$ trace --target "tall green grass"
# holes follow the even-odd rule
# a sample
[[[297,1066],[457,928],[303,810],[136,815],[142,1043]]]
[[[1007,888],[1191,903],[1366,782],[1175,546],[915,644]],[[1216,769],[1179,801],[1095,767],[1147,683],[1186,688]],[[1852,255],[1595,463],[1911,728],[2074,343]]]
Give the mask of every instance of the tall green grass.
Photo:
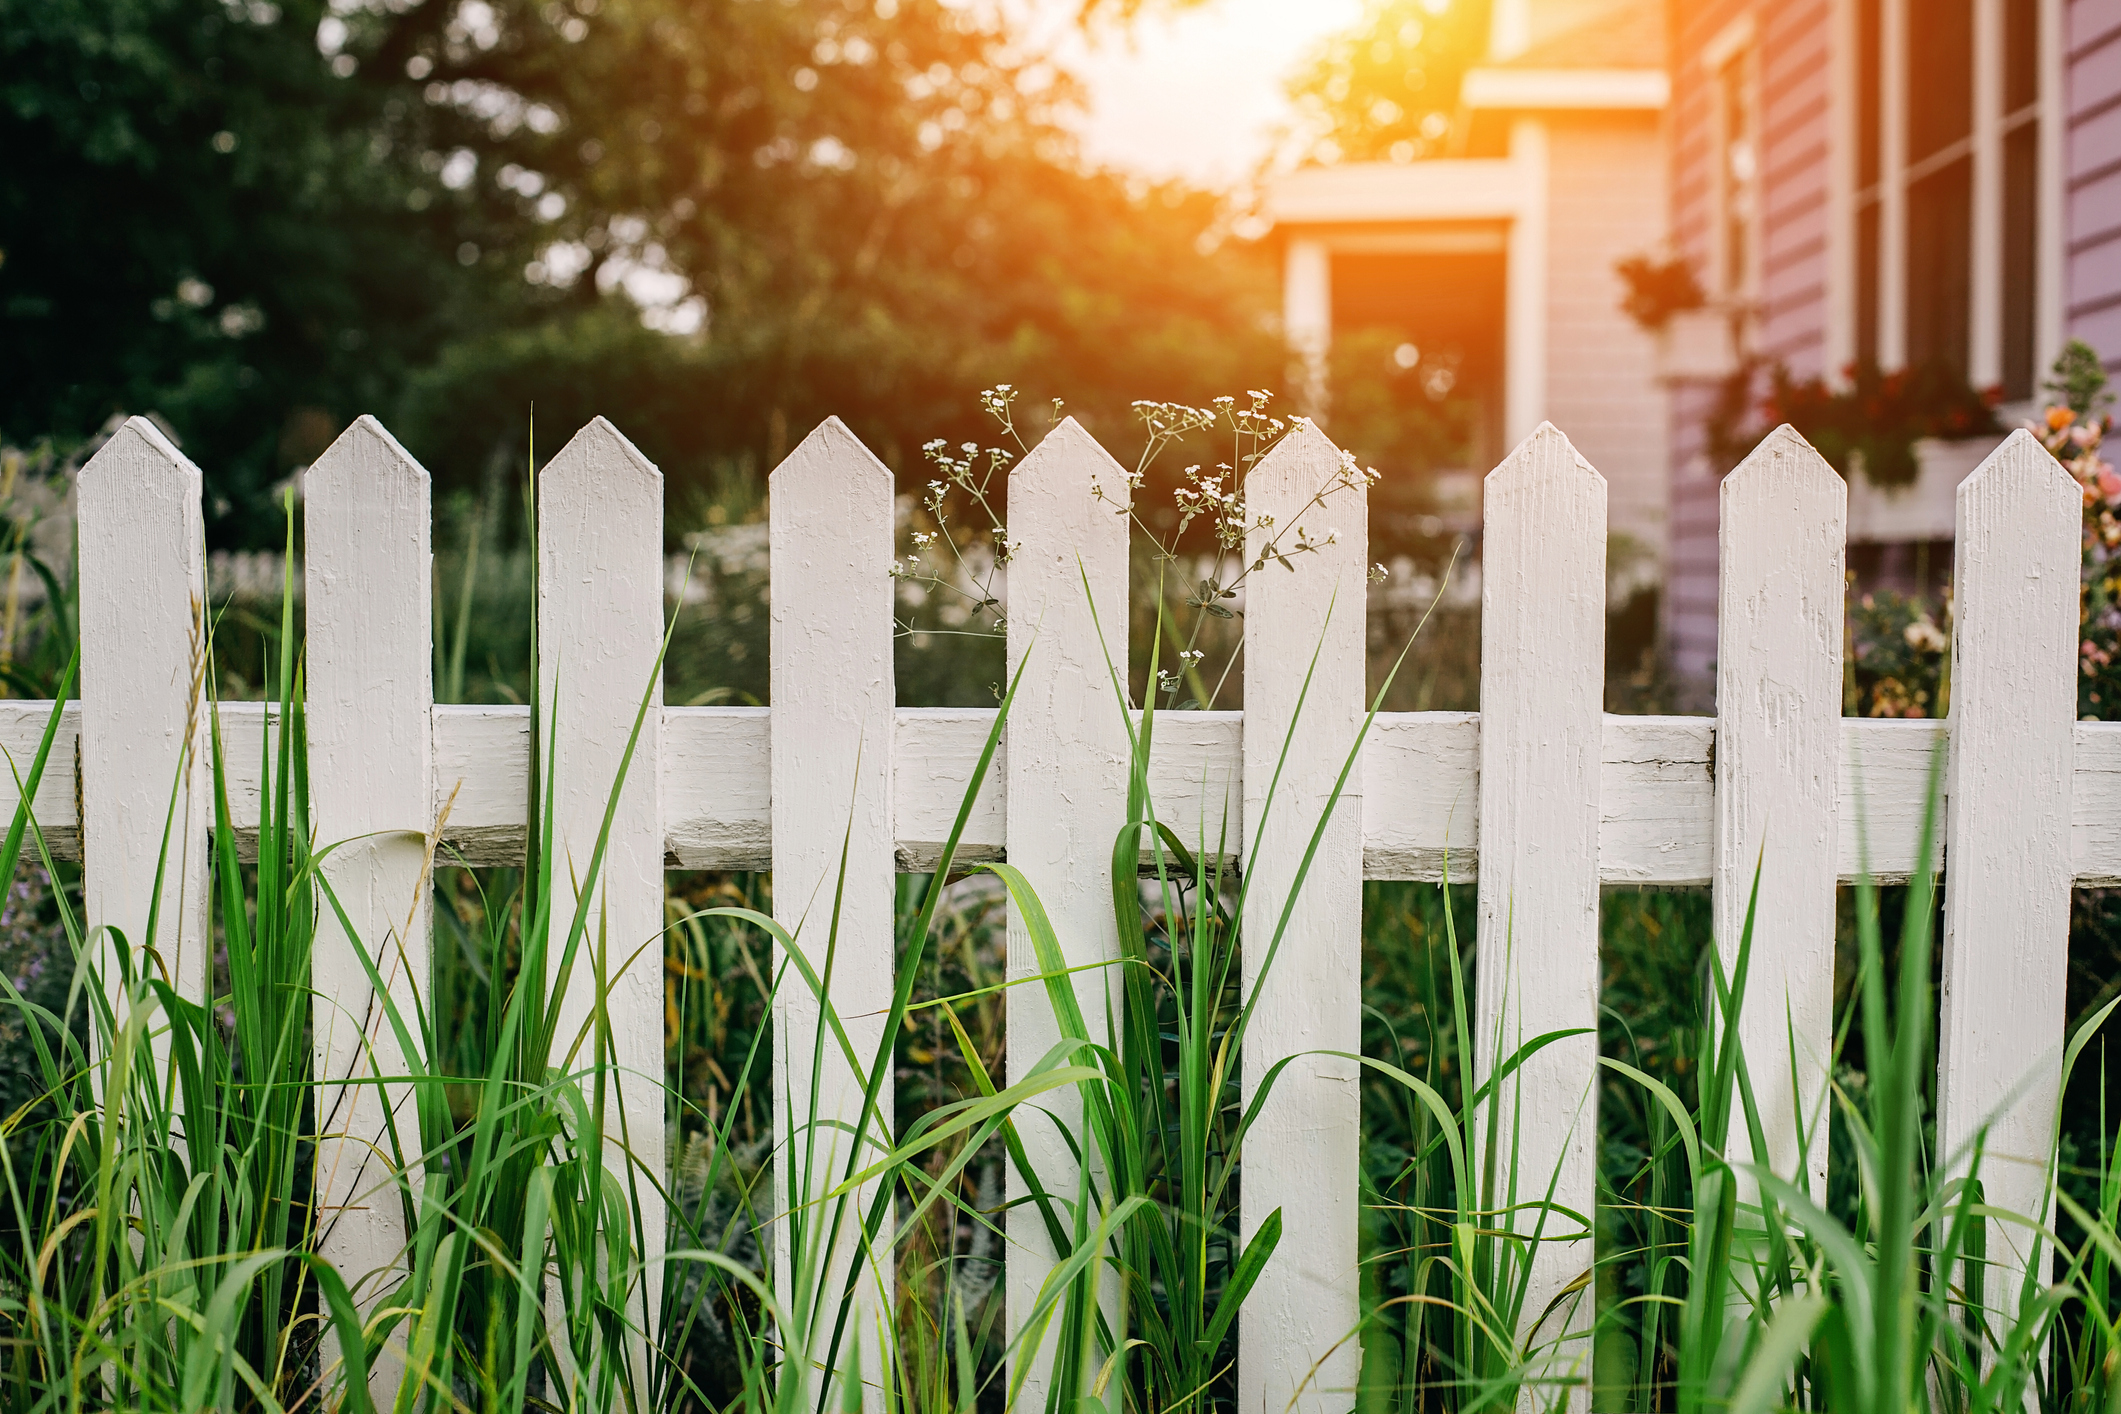
[[[1112,844],[1118,1011],[1085,1016],[1034,881],[1006,865],[963,866],[958,847],[1015,698],[1009,684],[931,882],[901,895],[896,983],[877,1043],[858,1050],[826,984],[843,939],[835,915],[790,930],[750,898],[670,912],[678,959],[740,944],[753,965],[777,948],[781,969],[757,975],[764,1008],[783,986],[817,997],[825,1023],[815,1043],[862,1079],[864,1099],[846,1127],[812,1094],[767,1094],[771,1046],[809,1040],[736,1027],[713,1106],[691,1109],[674,1175],[634,1161],[622,1101],[666,1078],[622,1073],[601,1003],[578,1034],[562,1033],[557,999],[570,987],[601,1000],[617,967],[661,962],[665,940],[609,937],[598,902],[603,856],[562,857],[551,802],[559,760],[548,704],[535,704],[530,838],[520,870],[460,879],[451,943],[485,970],[485,1001],[471,1029],[425,985],[400,1007],[359,945],[408,1071],[353,1080],[409,1088],[414,1106],[385,1142],[410,1237],[396,1286],[360,1308],[316,1248],[310,962],[318,916],[338,907],[309,826],[297,621],[285,605],[266,674],[274,686],[255,863],[238,858],[224,742],[209,702],[206,774],[214,794],[213,923],[226,955],[226,989],[198,1003],[161,968],[169,917],[158,907],[143,938],[95,936],[56,894],[75,975],[64,1010],[43,1006],[1,977],[40,1067],[37,1094],[0,1121],[0,1402],[20,1410],[368,1407],[371,1368],[405,1371],[381,1401],[398,1410],[650,1409],[991,1411],[1018,1406],[1033,1344],[1053,1355],[1047,1414],[1162,1414],[1232,1405],[1238,1310],[1278,1254],[1276,1221],[1238,1238],[1243,1143],[1280,1068],[1245,1081],[1237,1061],[1260,994],[1242,986],[1244,948],[1271,968],[1281,935],[1241,936],[1247,880],[1228,871],[1229,840],[1161,817],[1147,787],[1155,705],[1131,722],[1129,819]],[[1363,1059],[1370,1085],[1403,1109],[1391,1155],[1371,1154],[1362,1390],[1326,1392],[1366,1412],[1596,1406],[1600,1410],[2121,1410],[2116,1341],[2121,1169],[2102,1140],[2089,1177],[2048,1213],[2002,1214],[1982,1201],[1980,1156],[1931,1153],[1923,1116],[1933,1056],[1935,874],[1921,867],[1890,950],[1875,888],[1857,889],[1857,985],[1841,1035],[1862,1040],[1863,1084],[1841,1083],[1804,1122],[1841,1133],[1845,1202],[1741,1159],[1767,1150],[1738,1033],[1751,969],[1750,920],[1727,975],[1709,937],[1695,939],[1705,985],[1676,1070],[1609,1053],[1604,1073],[1638,1098],[1639,1161],[1614,1187],[1584,1289],[1606,1294],[1589,1331],[1527,1310],[1528,1274],[1545,1243],[1581,1243],[1586,1216],[1552,1206],[1552,1175],[1519,1171],[1509,1079],[1560,1032],[1482,1055],[1468,1017],[1474,968],[1446,891],[1422,1005],[1439,1024],[1421,1047]],[[1062,1041],[1000,1086],[967,1019],[995,1009],[1001,983],[979,976],[948,996],[919,998],[955,889],[976,872],[998,880],[1032,936]],[[1059,1260],[1022,1332],[1003,1331],[992,1276],[1004,1243],[997,1173],[1017,1164]],[[1049,1192],[1025,1164],[1013,1116],[1062,1089],[1080,1099],[1077,1183]],[[931,1060],[947,1049],[969,1088],[894,1114],[886,1089],[915,1035]],[[2008,1286],[1986,1255],[1994,1223],[2036,1233],[2048,1259]],[[0,878],[51,850],[24,804],[0,844]],[[755,1141],[775,1104],[792,1139],[772,1164]],[[861,1276],[896,1267],[887,1311],[864,1305]],[[776,1224],[788,1233],[789,1265],[767,1271],[758,1236]],[[57,704],[19,798],[51,767]],[[2065,1075],[2118,1003],[2075,1029]],[[671,1214],[659,1244],[644,1228],[659,1189]],[[1773,879],[1761,877],[1752,908],[1773,908]],[[643,683],[634,740],[654,699]]]

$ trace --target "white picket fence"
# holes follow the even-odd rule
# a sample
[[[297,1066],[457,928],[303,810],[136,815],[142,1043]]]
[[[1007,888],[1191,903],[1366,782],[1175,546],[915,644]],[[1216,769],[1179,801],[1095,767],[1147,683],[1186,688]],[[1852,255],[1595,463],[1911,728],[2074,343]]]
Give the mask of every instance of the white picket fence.
[[[1544,426],[1486,479],[1481,712],[1382,715],[1316,857],[1242,1060],[1248,1081],[1291,1052],[1359,1050],[1361,880],[1479,879],[1481,1027],[1515,1036],[1597,1024],[1600,886],[1712,884],[1722,945],[1732,948],[1757,862],[1765,873],[1745,1036],[1756,1056],[1781,1057],[1795,1034],[1797,1066],[1755,1063],[1774,1163],[1824,1184],[1826,1145],[1795,1153],[1796,1107],[1816,1111],[1830,1039],[1836,882],[1910,873],[1932,749],[1951,741],[1941,1087],[1947,1151],[1992,1115],[1990,1201],[2038,1211],[2056,1093],[2071,885],[2121,883],[2121,725],[2074,722],[2079,488],[2029,436],[2017,434],[1959,489],[1952,717],[1948,723],[1842,719],[1845,485],[1795,433],[1777,432],[1724,484],[1718,718],[1603,716],[1606,486],[1560,432]],[[875,1042],[893,982],[892,872],[931,867],[992,720],[991,710],[900,709],[893,702],[893,478],[841,424],[828,421],[772,474],[770,708],[664,708],[649,714],[599,884],[613,939],[650,940],[661,927],[665,868],[772,869],[776,912],[792,926],[829,906],[845,846],[847,876],[833,995],[858,1049]],[[531,743],[525,709],[432,702],[429,478],[378,424],[363,417],[311,469],[305,531],[311,781],[320,838],[365,837],[330,866],[355,928],[403,946],[398,987],[429,966],[421,843],[449,802],[441,839],[474,864],[520,859]],[[1119,466],[1069,421],[1012,472],[1009,660],[1029,663],[997,768],[972,813],[965,858],[1007,858],[1028,872],[1075,964],[1116,957],[1108,848],[1125,815],[1127,737],[1105,661],[1126,661],[1127,523],[1091,493],[1123,484]],[[144,419],[132,420],[80,475],[81,705],[68,708],[53,772],[34,804],[61,850],[85,856],[88,918],[142,935],[180,743],[197,726],[194,639],[204,584],[199,472]],[[1248,587],[1243,712],[1172,713],[1158,727],[1151,776],[1166,821],[1229,820],[1251,887],[1245,928],[1269,932],[1364,710],[1366,513],[1360,491],[1333,485],[1339,453],[1302,423],[1252,473],[1250,507],[1334,545]],[[658,470],[600,418],[542,470],[538,684],[553,709],[559,843],[585,860],[664,627],[663,488]],[[1321,1358],[1300,1407],[1339,1407],[1356,1374],[1359,1088],[1350,1062],[1316,1057],[1290,1067],[1247,1144],[1243,1201],[1247,1233],[1278,1206],[1285,1235],[1240,1325],[1242,1407],[1278,1410]],[[1590,1035],[1547,1049],[1524,1073],[1528,1171],[1561,1173],[1557,1202],[1592,1210],[1596,1043]],[[333,1255],[352,1276],[387,1266],[403,1245],[394,1204],[365,1202],[385,1176],[366,1152],[380,1104],[370,1091],[319,1159]],[[357,1034],[368,993],[341,940],[320,941],[317,1065],[342,1078],[368,1045],[393,1069],[387,1030]],[[169,859],[181,984],[203,991],[207,795],[190,791]],[[652,947],[612,998],[621,1064],[659,1080],[663,1063],[661,961]],[[1009,1216],[1008,1315],[1020,1321],[1051,1257],[1026,1208]],[[238,831],[256,824],[259,706],[227,705]],[[781,998],[775,1083],[807,1093],[813,1002]],[[1009,1063],[1028,1067],[1054,1039],[1047,1004],[1033,985],[1008,993]],[[662,1163],[663,1100],[646,1082],[627,1097],[635,1151]],[[49,704],[0,704],[0,743],[25,760]],[[1539,1312],[1591,1255],[1553,1248],[1526,1309]],[[1066,1148],[1032,1124],[1024,1141],[1050,1186],[1068,1192]],[[1270,820],[1257,824],[1315,650],[1316,664]],[[859,1102],[851,1076],[820,1076],[828,1114]],[[1110,971],[1074,974],[1086,1009],[1105,1007]],[[1027,940],[1011,929],[1010,976],[1036,974]]]

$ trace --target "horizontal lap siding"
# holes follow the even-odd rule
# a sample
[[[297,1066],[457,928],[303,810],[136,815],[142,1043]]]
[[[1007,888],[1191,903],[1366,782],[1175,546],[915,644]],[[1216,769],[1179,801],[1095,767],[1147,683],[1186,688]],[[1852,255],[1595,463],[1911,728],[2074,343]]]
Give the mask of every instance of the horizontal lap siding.
[[[1683,683],[1697,685],[1706,693],[1716,652],[1718,604],[1718,480],[1709,464],[1705,444],[1704,425],[1718,393],[1713,385],[1695,382],[1678,385],[1673,390],[1673,458],[1671,550],[1666,630],[1675,672]],[[1707,707],[1706,701],[1685,704],[1691,707]]]
[[[1826,0],[1808,0],[1763,8],[1756,16],[1763,26],[1761,65],[1765,189],[1760,352],[1803,378],[1824,373],[1828,233],[1827,220],[1830,120],[1830,7]]]
[[[1672,181],[1672,233],[1675,246],[1705,278],[1712,262],[1711,233],[1713,96],[1698,57],[1703,46],[1730,23],[1753,8],[1746,0],[1679,0],[1673,7],[1671,44],[1673,89],[1666,123],[1671,142]]]
[[[2096,347],[2111,368],[2121,364],[2121,0],[2076,0],[2068,6],[2066,69],[2068,124],[2064,155],[2067,202],[2065,283],[2068,333]]]
[[[1655,247],[1665,234],[1664,166],[1659,124],[1653,115],[1584,115],[1556,119],[1550,126],[1550,228],[1557,236],[1549,245],[1548,417],[1609,480],[1611,528],[1642,543],[1661,559],[1666,552],[1667,398],[1656,378],[1654,340],[1619,309],[1624,290],[1614,268],[1619,259]]]

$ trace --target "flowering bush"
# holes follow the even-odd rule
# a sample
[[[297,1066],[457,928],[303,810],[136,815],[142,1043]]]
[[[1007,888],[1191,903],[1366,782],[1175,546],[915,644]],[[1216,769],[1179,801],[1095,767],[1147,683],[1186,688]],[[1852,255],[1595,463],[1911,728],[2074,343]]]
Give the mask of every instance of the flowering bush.
[[[2083,487],[2083,556],[2080,594],[2079,715],[2090,720],[2121,715],[2121,473],[2102,455],[2114,400],[2100,356],[2084,343],[2073,341],[2058,359],[2046,388],[2057,398],[2029,428]],[[1849,611],[1849,670],[1845,710],[1854,716],[1935,717],[1948,712],[1952,600],[1948,590],[1934,616],[1925,597],[1882,591],[1864,595]]]
[[[1844,709],[1848,715],[1899,718],[1941,717],[1948,706],[1948,667],[1953,603],[1948,590],[1934,614],[1926,597],[1887,590],[1864,594],[1849,611],[1849,660]]]
[[[2101,453],[2110,425],[2113,396],[2107,389],[2106,373],[2096,351],[2073,340],[2057,363],[2049,389],[2062,397],[2032,429],[2083,488],[2083,563],[2080,590],[2080,716],[2103,719],[2121,703],[2121,477]]]
[[[1994,412],[2000,390],[1975,390],[1954,370],[1939,363],[1885,372],[1867,363],[1847,368],[1843,387],[1830,386],[1823,377],[1799,381],[1777,366],[1764,409],[1763,430],[1788,421],[1846,478],[1859,466],[1872,484],[1884,487],[1912,484],[1918,472],[1914,443],[1925,438],[1966,438],[1999,431]]]

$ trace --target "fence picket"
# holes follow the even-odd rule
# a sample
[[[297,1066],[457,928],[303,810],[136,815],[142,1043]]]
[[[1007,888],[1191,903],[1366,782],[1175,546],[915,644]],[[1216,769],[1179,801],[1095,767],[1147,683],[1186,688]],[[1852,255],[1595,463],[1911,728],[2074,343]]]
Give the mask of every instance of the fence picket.
[[[830,977],[829,994],[856,1054],[866,1065],[879,1044],[895,976],[894,855],[891,767],[894,740],[893,485],[891,474],[836,417],[820,425],[770,476],[770,651],[773,910],[818,974]],[[790,1202],[808,1203],[843,1175],[864,1086],[831,1044],[811,1046],[822,1016],[818,999],[775,950],[774,1035],[791,1041],[774,1047],[775,1187],[770,1199],[776,1278],[783,1301],[793,1297]],[[859,1319],[866,1380],[876,1377],[879,1295],[893,1289],[888,1244],[866,1257],[858,1248],[857,1225],[870,1197],[866,1187],[838,1234],[825,1233],[837,1204],[806,1206],[804,1221],[812,1240],[802,1264],[823,1277],[814,1292],[828,1329],[851,1262],[865,1265]],[[867,1161],[883,1152],[891,1138],[872,1120]],[[882,1119],[891,1117],[893,1093],[888,1068],[877,1097]],[[796,1193],[794,1175],[808,1170],[808,1188]]]
[[[205,570],[201,473],[148,419],[129,418],[83,468],[78,481],[78,555],[82,709],[80,778],[86,923],[123,931],[138,961],[151,946],[180,996],[203,1002],[207,985],[207,837],[213,786],[203,708]],[[100,954],[107,992],[117,992],[115,955],[107,939]],[[156,906],[157,870],[164,870],[155,937],[148,934],[149,914]],[[153,1041],[158,1070],[168,1052],[165,1036]]]
[[[1339,450],[1306,419],[1252,469],[1246,484],[1247,511],[1255,522],[1271,516],[1272,531],[1252,530],[1245,554],[1256,563],[1270,540],[1290,552],[1305,538],[1323,548],[1254,571],[1246,584],[1243,759],[1246,889],[1242,956],[1245,996],[1258,998],[1243,1044],[1242,1069],[1247,1096],[1273,1063],[1300,1052],[1360,1053],[1362,777],[1359,764],[1334,809],[1278,945],[1272,943],[1310,842],[1361,727],[1365,682],[1366,494],[1343,476]],[[1360,1371],[1358,1238],[1360,1096],[1356,1063],[1336,1056],[1308,1055],[1285,1069],[1246,1140],[1240,1223],[1245,1241],[1279,1208],[1282,1239],[1240,1316],[1239,1403],[1245,1409],[1322,1411],[1347,1405]]]
[[[1735,966],[1757,864],[1765,903],[1754,925],[1747,994],[1739,1023],[1773,1171],[1788,1178],[1802,1170],[1813,1194],[1824,1196],[1828,1152],[1825,1102],[1833,1018],[1847,484],[1795,430],[1785,425],[1768,436],[1721,485],[1721,576],[1717,660],[1714,932],[1727,967]],[[1743,1121],[1733,1121],[1733,1141],[1741,1155],[1751,1148]],[[1810,1126],[1801,1154],[1797,1140],[1799,1122]],[[1793,1039],[1797,1050],[1787,1065],[1781,1060]]]
[[[1553,1030],[1590,1029],[1550,1046],[1516,1072],[1497,1095],[1503,1135],[1495,1206],[1540,1202],[1551,1184],[1554,1204],[1587,1217],[1593,1212],[1599,967],[1599,842],[1607,484],[1552,424],[1543,424],[1486,478],[1482,608],[1476,1063],[1484,1074],[1518,1046]],[[1549,1212],[1521,1315],[1527,1329],[1591,1262],[1590,1242],[1556,1242],[1576,1224]],[[1588,1373],[1588,1345],[1578,1341],[1550,1368],[1555,1377]],[[1566,1330],[1587,1329],[1590,1302],[1579,1295]],[[1542,1215],[1526,1210],[1510,1219],[1528,1233]],[[1563,1327],[1550,1315],[1540,1329],[1543,1343]]]
[[[1958,488],[1946,866],[1939,1047],[1938,1154],[1944,1164],[1964,1170],[1966,1146],[1989,1125],[1981,1176],[1989,1204],[2034,1217],[2046,1214],[2065,1007],[2071,880],[2071,819],[2082,490],[2030,434],[2019,430]],[[2014,1224],[1989,1222],[1986,1289],[1989,1307],[2015,1309],[2028,1235]]]
[[[542,470],[538,484],[538,691],[545,710],[535,769],[545,770],[544,751],[553,751],[552,776],[545,782],[556,853],[550,971],[555,972],[622,766],[626,772],[569,987],[556,999],[555,1064],[583,1074],[597,1061],[591,1031],[597,973],[606,979],[616,1099],[607,1112],[608,1165],[619,1166],[631,1154],[646,1260],[655,1261],[665,1242],[665,1210],[658,1186],[666,1180],[663,1015],[664,844],[659,819],[662,721],[659,655],[664,623],[662,573],[663,485],[659,470],[601,416],[584,426]],[[629,1319],[645,1319],[652,1337],[659,1308],[660,1267],[653,1267]],[[625,754],[645,692],[654,694],[628,764]]]
[[[1126,683],[1128,658],[1129,531],[1126,472],[1070,417],[1013,470],[1008,483],[1010,533],[1022,545],[1008,565],[1008,660],[1012,676],[1029,656],[1011,713],[1006,768],[1006,855],[1034,884],[1072,967],[1114,961],[1120,954],[1110,868],[1112,841],[1127,818],[1129,744],[1126,719],[1113,682]],[[1044,1097],[1043,1110],[1017,1122],[1024,1150],[1046,1191],[1073,1199],[1078,1173],[1063,1126],[1082,1144],[1080,1101],[1071,1089]],[[1009,1209],[1006,1301],[1010,1339],[1023,1328],[1055,1259],[1037,1207],[1025,1202]],[[1011,986],[1006,1005],[1009,1079],[1017,1082],[1062,1038],[1042,985]],[[1071,981],[1093,1036],[1102,1041],[1109,1009],[1116,1008],[1120,977],[1109,970],[1076,972]],[[1011,910],[1007,970],[1012,984],[1040,974],[1031,940]],[[1015,1357],[1033,1362],[1018,1403],[1026,1408],[1043,1406],[1052,1356],[1051,1341]],[[1014,1204],[1029,1192],[1013,1166],[1007,1176],[1007,1195]]]
[[[432,598],[406,589],[430,582],[430,478],[374,418],[363,416],[341,435],[306,473],[304,505],[306,716],[312,820],[317,840],[336,847],[320,868],[408,1024],[429,974],[431,909],[423,837],[432,824]],[[371,1077],[405,1074],[406,1060],[334,910],[320,912],[313,957],[318,1189],[320,1245],[366,1306],[396,1283],[409,1238],[392,1169],[385,1110],[393,1115],[401,1151],[416,1165],[421,1143],[410,1088],[367,1085]],[[396,1392],[402,1366],[387,1350],[372,1367],[371,1386],[379,1400]]]

